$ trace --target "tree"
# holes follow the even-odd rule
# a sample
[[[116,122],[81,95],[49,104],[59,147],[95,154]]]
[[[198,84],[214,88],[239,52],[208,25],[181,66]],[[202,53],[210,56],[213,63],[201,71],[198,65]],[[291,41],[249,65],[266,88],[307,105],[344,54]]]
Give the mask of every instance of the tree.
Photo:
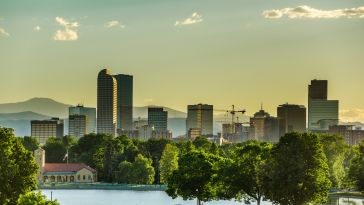
[[[133,164],[132,163],[127,161],[124,161],[120,163],[118,167],[118,171],[116,173],[116,182],[119,183],[126,184],[131,183],[129,178],[133,168]]]
[[[32,153],[37,149],[39,148],[39,144],[37,140],[33,137],[25,136],[23,138],[19,138],[24,147],[25,148]]]
[[[132,165],[130,181],[133,183],[138,184],[152,184],[154,180],[155,171],[152,165],[152,160],[143,156],[144,155],[139,154],[135,159],[135,161]]]
[[[264,184],[262,183],[264,175],[262,171],[266,163],[269,158],[272,145],[268,143],[264,142],[259,142],[251,141],[244,146],[234,149],[234,154],[232,155],[230,160],[226,160],[221,163],[219,167],[218,183],[220,184],[221,188],[220,190],[222,191],[220,197],[224,199],[239,199],[242,197],[246,202],[255,201],[259,205],[263,196],[263,188]]]
[[[319,135],[321,143],[322,143],[325,155],[326,155],[330,174],[330,179],[333,187],[337,188],[341,188],[344,180],[346,176],[346,171],[344,165],[345,160],[347,156],[348,148],[348,147],[345,143],[343,137],[335,135]]]
[[[164,149],[167,144],[171,143],[171,141],[167,139],[160,139],[150,138],[149,140],[141,143],[139,149],[140,153],[145,156],[152,159],[152,164],[154,168],[155,172],[154,181],[155,185],[160,183],[160,178],[159,161],[161,158]]]
[[[216,164],[222,159],[215,155],[205,152],[201,150],[194,150],[184,154],[180,158],[178,164],[179,164],[179,168],[173,172],[173,174],[167,180],[168,187],[167,188],[166,193],[173,198],[180,196],[185,200],[197,198],[198,205],[200,205],[202,201],[209,201],[216,198],[216,194],[217,190],[212,181],[217,172],[214,168]]]
[[[46,154],[45,159],[46,163],[62,163],[66,153],[67,153],[67,149],[63,142],[61,138],[56,138],[52,137],[47,140],[45,145],[43,146],[43,150],[44,148]]]
[[[36,175],[38,171],[38,167],[35,162],[32,153],[26,150],[18,139],[6,129],[0,129],[0,204],[5,205],[15,205],[20,195],[24,194],[33,190],[36,189]]]
[[[51,201],[46,199],[46,197],[39,192],[28,192],[20,197],[18,201],[17,205],[61,205],[56,201]]]
[[[88,134],[78,140],[77,144],[71,147],[70,150],[71,158],[70,158],[72,162],[74,159],[78,161],[86,164],[92,167],[96,167],[94,156],[99,148],[103,146],[105,143],[113,138],[111,135],[99,134]]]
[[[118,167],[118,171],[116,173],[117,179],[115,180],[119,183],[141,184],[152,184],[154,180],[154,173],[155,175],[154,169],[152,166],[152,160],[147,158],[140,154],[134,159],[136,160],[132,163],[125,161],[121,162]]]
[[[331,186],[331,183],[329,177],[329,170],[326,157],[324,153],[322,144],[320,142],[318,135],[312,134],[289,133],[282,137],[277,145],[273,147],[270,160],[265,168],[266,173],[264,181],[265,197],[276,203],[283,205],[301,205],[310,203],[317,204],[323,204],[327,199],[328,192]]]
[[[173,172],[174,171],[178,169],[178,158],[179,152],[177,147],[173,145],[169,144],[167,144],[162,154],[161,159],[159,162],[160,173],[161,183],[166,183],[169,176],[171,176]]]
[[[350,177],[354,182],[356,186],[359,191],[364,192],[364,140],[359,146],[356,155],[352,161],[350,168],[349,175]]]

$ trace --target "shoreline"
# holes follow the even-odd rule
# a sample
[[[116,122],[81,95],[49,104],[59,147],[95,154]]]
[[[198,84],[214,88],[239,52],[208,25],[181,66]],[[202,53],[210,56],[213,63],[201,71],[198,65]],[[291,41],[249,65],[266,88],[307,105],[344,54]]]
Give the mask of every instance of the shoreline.
[[[165,191],[167,187],[166,185],[147,185],[125,184],[120,184],[100,183],[69,183],[65,184],[38,184],[38,189],[41,190],[70,190],[74,189],[75,190],[123,190],[142,191]]]

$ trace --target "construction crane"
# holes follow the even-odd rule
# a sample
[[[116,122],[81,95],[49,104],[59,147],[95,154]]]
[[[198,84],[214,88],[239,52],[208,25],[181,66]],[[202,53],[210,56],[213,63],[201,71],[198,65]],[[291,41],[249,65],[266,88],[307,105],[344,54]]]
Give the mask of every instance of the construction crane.
[[[243,115],[246,111],[245,109],[241,110],[235,110],[235,106],[233,105],[232,104],[232,109],[230,110],[214,109],[214,111],[219,111],[229,113],[231,114],[231,120],[232,118],[231,122],[232,126],[235,122],[235,115],[238,113],[242,113]]]

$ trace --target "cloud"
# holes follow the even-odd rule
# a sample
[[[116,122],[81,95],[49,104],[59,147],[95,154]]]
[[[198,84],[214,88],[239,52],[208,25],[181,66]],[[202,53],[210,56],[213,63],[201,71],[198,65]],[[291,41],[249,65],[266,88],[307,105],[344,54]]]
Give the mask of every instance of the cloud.
[[[32,29],[35,31],[40,31],[41,29],[41,27],[40,26],[36,26]]]
[[[0,28],[0,38],[3,37],[7,37],[11,35],[7,32],[6,31],[6,30],[1,27]]]
[[[119,21],[113,20],[111,21],[110,21],[105,24],[105,28],[111,28],[116,27],[125,28],[125,25],[122,25]]]
[[[306,5],[302,5],[294,8],[290,8],[276,9],[263,11],[262,15],[266,18],[271,19],[279,19],[285,16],[286,16],[291,19],[300,19],[304,18],[313,19],[325,19],[348,18],[364,18],[364,7],[339,9],[333,10],[321,10],[310,7]]]
[[[202,16],[196,12],[194,12],[191,17],[188,18],[180,21],[176,21],[175,24],[175,26],[188,25],[199,23],[203,21]]]
[[[61,17],[56,17],[56,22],[60,25],[64,27],[64,29],[62,30],[57,30],[53,38],[54,40],[61,41],[70,41],[77,40],[78,38],[78,34],[76,30],[79,26],[79,23],[77,22],[70,22],[65,19]]]
[[[342,110],[340,110],[340,117],[341,121],[348,122],[364,122],[364,109],[360,109],[356,108],[358,109]]]

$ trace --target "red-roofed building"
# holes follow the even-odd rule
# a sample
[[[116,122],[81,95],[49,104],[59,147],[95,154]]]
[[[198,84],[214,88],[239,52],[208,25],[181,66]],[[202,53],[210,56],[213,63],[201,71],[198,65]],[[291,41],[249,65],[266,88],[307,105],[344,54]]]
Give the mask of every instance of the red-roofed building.
[[[96,170],[82,163],[45,163],[44,158],[45,152],[41,148],[35,151],[35,155],[36,161],[40,168],[40,172],[38,175],[38,181],[45,183],[92,183],[97,181],[97,174]]]

